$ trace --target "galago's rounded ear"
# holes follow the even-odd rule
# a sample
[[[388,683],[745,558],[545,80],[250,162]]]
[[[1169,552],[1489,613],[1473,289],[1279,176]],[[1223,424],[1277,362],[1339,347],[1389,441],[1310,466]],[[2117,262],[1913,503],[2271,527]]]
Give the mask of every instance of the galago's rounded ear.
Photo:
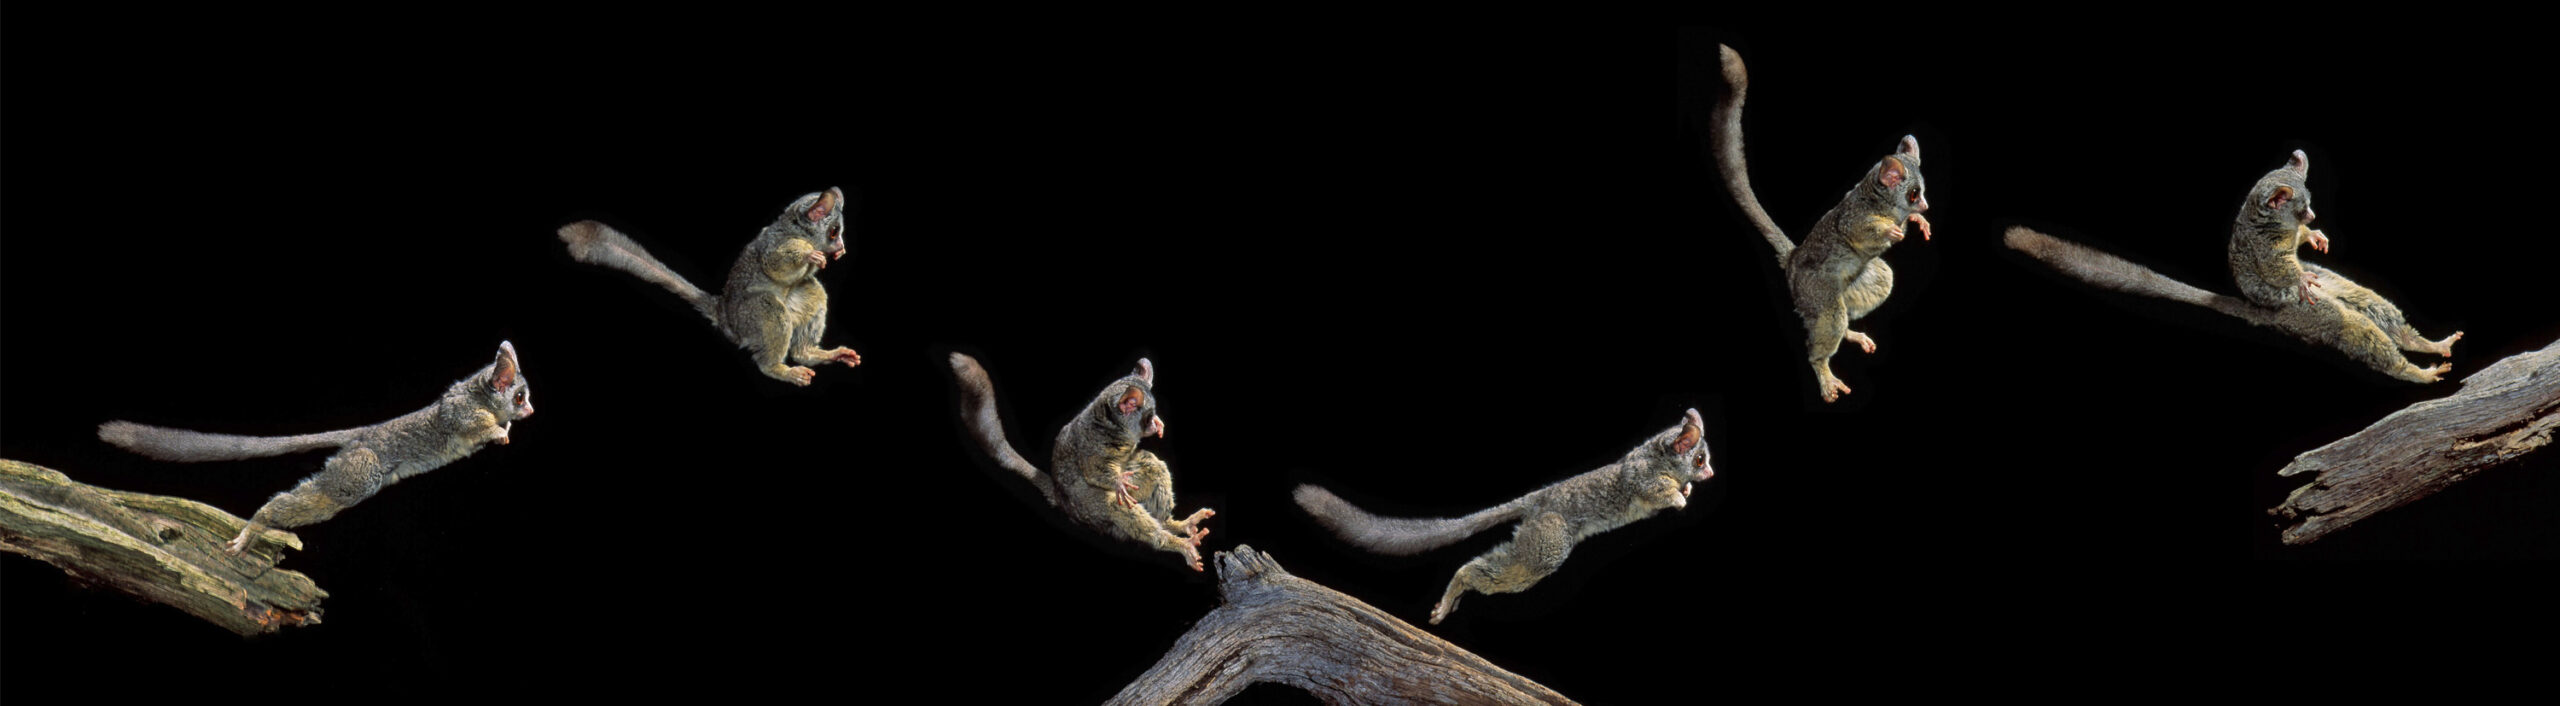
[[[1915,136],[1907,135],[1901,139],[1897,149],[1897,153],[1907,155],[1915,159],[1920,158],[1920,149]]]
[[[1117,409],[1121,415],[1134,414],[1144,405],[1145,392],[1134,386],[1127,388],[1117,404]]]
[[[510,341],[502,341],[496,357],[495,368],[491,383],[493,388],[504,389],[514,385],[518,375],[518,362],[516,353]]]
[[[2297,149],[2292,152],[2287,164],[2288,169],[2297,173],[2307,175],[2308,159],[2307,155],[2304,151]]]
[[[1697,411],[1692,408],[1686,411],[1680,435],[1673,440],[1672,449],[1675,454],[1685,454],[1694,449],[1701,443],[1703,435],[1703,422]]]
[[[1138,361],[1134,374],[1152,386],[1152,366],[1150,361],[1146,358],[1142,358]]]
[[[816,203],[804,213],[804,218],[811,223],[821,222],[838,209],[842,199],[842,192],[837,187],[832,187],[817,195]]]
[[[2270,196],[2265,204],[2269,209],[2281,211],[2294,197],[2294,191],[2288,186],[2279,186]]]
[[[1879,170],[1878,182],[1888,187],[1898,186],[1905,179],[1905,168],[1901,162],[1891,157],[1885,157]]]

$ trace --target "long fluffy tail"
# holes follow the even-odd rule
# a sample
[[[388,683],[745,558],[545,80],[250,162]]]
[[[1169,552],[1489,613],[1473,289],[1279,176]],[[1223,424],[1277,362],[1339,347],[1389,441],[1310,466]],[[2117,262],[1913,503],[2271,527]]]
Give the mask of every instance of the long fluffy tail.
[[[972,438],[1003,467],[1021,476],[1040,492],[1053,506],[1059,503],[1055,491],[1039,469],[1019,454],[1005,438],[995,405],[992,384],[982,367],[970,356],[955,352],[949,356],[962,400],[962,419]]]
[[[1709,131],[1713,158],[1727,188],[1751,222],[1773,246],[1782,265],[1795,245],[1777,226],[1760,205],[1749,182],[1743,152],[1740,114],[1747,88],[1747,78],[1740,56],[1729,47],[1719,45],[1720,62],[1727,89],[1718,97],[1710,118]]]
[[[2196,304],[2254,321],[2261,317],[2252,316],[2244,304],[2235,298],[2217,294],[2174,280],[2149,269],[2106,253],[2022,227],[2013,226],[2004,233],[2004,242],[2010,247],[2043,261],[2061,272],[2105,289]]]
[[[264,437],[218,434],[155,427],[122,421],[112,421],[99,426],[99,438],[108,443],[145,456],[166,461],[189,462],[233,460],[264,457],[343,446],[360,430],[344,430],[296,436]]]
[[[2021,227],[2011,227],[2003,238],[2010,247],[2025,252],[2076,278],[2107,289],[2201,305],[2256,325],[2272,327],[2313,345],[2334,348],[2384,374],[2414,382],[2433,382],[2437,378],[2411,363],[2386,341],[2364,339],[2342,333],[2342,317],[2350,316],[2343,308],[2323,306],[2263,307],[2238,297],[2204,291],[2105,253]]]
[[[1384,518],[1365,512],[1318,486],[1301,484],[1292,494],[1300,506],[1346,542],[1378,553],[1397,556],[1410,555],[1448,545],[1518,518],[1529,498],[1523,498],[1460,518],[1434,518],[1430,519]]]
[[[716,297],[708,294],[668,268],[631,239],[599,222],[588,220],[562,226],[557,233],[567,245],[570,253],[576,261],[619,269],[661,286],[676,294],[716,323]]]

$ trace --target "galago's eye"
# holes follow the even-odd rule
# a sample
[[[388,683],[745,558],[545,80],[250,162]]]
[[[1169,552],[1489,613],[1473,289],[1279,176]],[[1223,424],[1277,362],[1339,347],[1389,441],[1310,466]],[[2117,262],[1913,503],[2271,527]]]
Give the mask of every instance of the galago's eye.
[[[1917,186],[1906,191],[1906,202],[1912,204],[1917,204],[1922,198],[1921,190]]]
[[[1707,457],[1703,454],[1699,454],[1692,457],[1692,464],[1693,468],[1704,468],[1707,463]]]
[[[514,403],[520,406],[526,403],[528,391],[524,390],[518,390],[513,397]]]

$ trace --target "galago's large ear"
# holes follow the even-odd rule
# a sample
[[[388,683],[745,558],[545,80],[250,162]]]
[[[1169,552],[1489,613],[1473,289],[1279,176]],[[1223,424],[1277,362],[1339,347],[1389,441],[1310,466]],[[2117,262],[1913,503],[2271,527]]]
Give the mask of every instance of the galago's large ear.
[[[516,353],[510,341],[502,341],[496,357],[495,370],[491,379],[491,386],[495,389],[504,390],[514,386],[518,376],[518,361]]]
[[[2308,157],[2306,153],[2298,149],[2292,152],[2287,164],[2288,169],[2297,173],[2307,176]]]
[[[2288,186],[2279,186],[2269,198],[2265,205],[2271,210],[2282,211],[2287,203],[2294,198],[2294,191]]]
[[[1920,149],[1915,136],[1907,135],[1901,139],[1897,149],[1897,153],[1907,155],[1915,159],[1920,159]]]
[[[842,194],[838,188],[832,187],[819,194],[815,204],[803,214],[805,219],[811,223],[817,223],[823,221],[837,210],[842,200]]]
[[[1896,187],[1905,179],[1905,168],[1901,162],[1891,157],[1885,157],[1878,171],[1878,182],[1887,187]]]
[[[1145,358],[1141,358],[1137,363],[1137,367],[1134,372],[1140,379],[1152,386],[1152,366],[1150,361]]]
[[[1685,454],[1697,447],[1703,437],[1703,424],[1701,416],[1692,408],[1686,411],[1680,435],[1673,441],[1672,449],[1675,454]]]
[[[1117,404],[1117,411],[1123,415],[1133,414],[1143,406],[1145,397],[1145,392],[1135,386],[1127,388]]]

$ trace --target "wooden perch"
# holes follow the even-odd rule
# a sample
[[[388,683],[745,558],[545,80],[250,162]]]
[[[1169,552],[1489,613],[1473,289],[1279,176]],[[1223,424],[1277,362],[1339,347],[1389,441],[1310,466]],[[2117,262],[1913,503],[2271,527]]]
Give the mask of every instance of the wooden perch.
[[[1180,638],[1165,657],[1111,700],[1109,704],[1216,704],[1233,697],[1255,682],[1275,682],[1306,690],[1327,703],[1571,704],[1567,698],[1347,595],[1286,573],[1272,558],[1240,544],[1234,551],[1215,554],[1223,602]]]
[[[170,605],[245,636],[276,631],[279,627],[320,623],[319,602],[328,595],[302,573],[272,569],[280,546],[301,549],[297,535],[269,529],[242,557],[225,554],[223,546],[245,526],[246,521],[194,500],[102,489],[74,482],[56,470],[0,458],[0,549],[50,562],[84,584],[109,587],[148,601]]]
[[[2544,446],[2560,423],[2560,342],[2540,350],[2503,359],[2464,379],[2458,394],[2409,406],[2348,437],[2300,455],[2278,473],[2287,477],[2306,472],[2318,472],[2312,482],[2299,488],[2269,514],[2296,521],[2281,536],[2286,544],[2305,544],[2366,517],[2423,498],[2486,469]]]

